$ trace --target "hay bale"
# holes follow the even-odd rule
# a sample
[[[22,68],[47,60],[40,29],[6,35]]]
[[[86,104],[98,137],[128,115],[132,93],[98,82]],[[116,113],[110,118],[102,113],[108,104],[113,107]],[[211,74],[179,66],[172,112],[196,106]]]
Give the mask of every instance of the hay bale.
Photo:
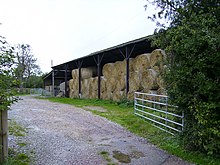
[[[142,72],[140,71],[132,71],[134,72],[130,72],[129,79],[129,90],[130,92],[139,91],[142,89],[141,80],[142,82]]]
[[[78,74],[78,69],[73,69],[72,72],[72,78],[74,79],[78,78],[77,74],[78,76],[77,72]]]
[[[121,75],[125,75],[126,73],[126,59],[124,60],[120,63]],[[134,71],[134,66],[133,68],[134,62],[134,58],[129,58],[129,70],[130,72]]]
[[[130,100],[134,100],[134,91],[129,91],[127,95],[127,99]]]
[[[133,70],[136,71],[145,70],[150,68],[150,58],[151,54],[147,53],[149,54],[145,54],[139,55],[133,60]]]
[[[112,100],[113,94],[114,93],[107,91],[105,91],[101,93],[101,98],[105,100]]]
[[[92,77],[94,78],[84,79],[82,81],[82,97],[85,98],[97,98],[98,96],[98,77]],[[101,79],[100,90],[101,93],[105,91],[106,89],[106,80],[102,75]]]
[[[125,71],[125,67],[123,67],[123,61],[116,61],[114,64],[114,70],[111,72],[115,72],[110,74],[113,74],[113,77],[117,77],[123,75]]]
[[[81,79],[87,79],[93,77],[97,75],[97,71],[96,67],[90,67],[86,68],[81,68]],[[72,69],[72,78],[74,79],[78,79],[79,75],[79,70],[78,69],[74,69],[73,71]]]
[[[111,77],[117,77],[122,76],[126,74],[126,60],[122,60],[124,61],[117,61],[114,63],[108,63],[103,66],[102,72],[105,78],[107,79]],[[134,59],[130,58],[132,59],[129,59],[129,67],[130,71],[133,71],[133,63]]]
[[[101,93],[105,91],[106,89],[106,83],[107,79],[103,76],[101,76],[101,85],[100,83],[101,86],[100,91],[101,89]]]
[[[104,90],[101,94],[101,99],[106,100],[107,100],[107,92],[105,91]]]
[[[109,77],[108,79],[107,77],[106,84],[106,91],[108,92],[112,92],[116,89],[117,79],[113,77]]]
[[[165,86],[166,86],[164,81],[162,77],[162,76],[159,75],[156,79],[157,83],[160,89],[161,88],[165,88]]]
[[[69,80],[69,87],[70,91],[71,89],[74,90],[78,90],[78,88],[79,84],[78,79],[73,79]]]
[[[116,77],[115,81],[116,85],[115,83],[115,87],[114,91],[121,91],[125,89],[126,87],[126,76],[125,75],[121,75],[117,77]]]
[[[73,84],[74,80],[72,79],[70,79],[69,82],[69,88],[70,90],[73,89]]]
[[[69,93],[69,97],[72,98],[79,98],[78,91],[74,90],[70,90]]]
[[[157,50],[152,51],[150,58],[150,65],[153,69],[154,66],[159,66],[161,68],[163,67],[166,57],[166,55],[164,51],[160,49],[155,49]]]
[[[89,83],[89,79],[83,79],[81,84],[81,88],[82,98],[88,98],[89,96],[89,89],[90,91],[89,87],[90,89]]]
[[[102,69],[102,73],[105,78],[108,79],[110,76],[111,78],[111,76],[114,71],[114,63],[108,63],[104,65]]]
[[[147,91],[151,89],[153,90],[157,90],[159,87],[157,83],[156,79],[158,75],[158,74],[155,70],[151,69],[146,69],[148,70],[144,70],[142,73],[142,78],[141,85],[144,90]]]
[[[164,88],[160,88],[157,90],[157,94],[162,95],[167,95],[167,90]]]
[[[122,100],[126,95],[125,96],[125,91],[114,91],[112,94],[112,100],[118,102]]]

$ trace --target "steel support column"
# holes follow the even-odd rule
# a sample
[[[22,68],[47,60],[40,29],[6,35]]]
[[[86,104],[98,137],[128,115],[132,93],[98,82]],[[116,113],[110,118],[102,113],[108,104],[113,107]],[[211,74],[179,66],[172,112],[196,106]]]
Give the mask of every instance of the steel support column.
[[[102,98],[101,97],[101,65],[102,59],[104,55],[105,54],[101,55],[102,56],[98,55],[96,60],[95,56],[94,58],[93,56],[95,62],[97,65],[98,80],[98,85],[97,83],[98,87],[98,99]]]
[[[54,82],[55,78],[54,69],[52,71],[52,96],[55,96],[55,90],[54,87],[55,89]]]
[[[78,76],[79,89],[78,90],[79,97],[80,99],[82,94],[81,91],[81,69],[83,61],[82,59],[82,61],[78,61],[77,63],[78,71],[79,75],[78,73],[79,78]]]
[[[69,65],[65,64],[65,97],[68,97],[67,88],[68,85],[67,80],[67,72],[68,66]]]
[[[135,47],[135,44],[130,51],[126,45],[125,52],[125,54],[119,49],[120,52],[124,57],[126,61],[126,97],[128,95],[129,89],[129,76],[130,72],[129,67],[129,59]]]
[[[126,97],[129,91],[129,57],[130,57],[128,53],[128,49],[126,46],[126,59],[125,57],[126,61]]]

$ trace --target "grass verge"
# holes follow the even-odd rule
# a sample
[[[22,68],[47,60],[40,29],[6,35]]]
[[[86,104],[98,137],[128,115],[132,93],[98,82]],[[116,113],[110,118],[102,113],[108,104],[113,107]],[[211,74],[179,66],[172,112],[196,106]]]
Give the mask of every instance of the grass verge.
[[[53,102],[57,102],[61,103],[68,104],[83,108],[85,106],[99,106],[107,110],[106,112],[92,111],[91,112],[97,115],[99,115],[119,124],[126,128],[130,131],[140,136],[146,138],[150,142],[167,151],[170,153],[190,162],[201,165],[220,165],[220,158],[208,156],[203,154],[198,151],[190,152],[184,149],[184,148],[180,143],[177,136],[176,137],[166,133],[158,129],[153,126],[147,121],[141,118],[134,115],[133,112],[133,103],[127,103],[126,101],[119,103],[114,102],[106,100],[82,99],[59,98],[46,98]]]
[[[10,148],[8,150],[8,158],[6,162],[2,165],[29,165],[30,163],[30,154],[28,153],[22,148],[28,145],[20,140],[20,139],[26,135],[27,131],[25,128],[20,125],[15,121],[14,120],[10,120],[9,123],[9,136],[11,136],[18,140],[16,140],[16,147]]]

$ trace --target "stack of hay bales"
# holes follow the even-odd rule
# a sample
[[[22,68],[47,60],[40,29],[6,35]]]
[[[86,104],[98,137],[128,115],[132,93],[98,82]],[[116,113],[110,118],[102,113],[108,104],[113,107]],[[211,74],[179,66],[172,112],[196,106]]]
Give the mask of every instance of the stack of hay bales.
[[[114,63],[108,63],[103,66],[102,72],[105,79],[105,84],[106,90],[103,91],[100,98],[109,100],[111,99],[115,101],[119,101],[126,96],[125,90],[126,86],[126,60],[122,60],[124,61],[118,61]],[[129,61],[129,70],[132,71],[133,71],[133,63],[134,59],[130,58]]]
[[[135,91],[164,94],[165,86],[161,76],[161,73],[165,70],[166,66],[164,64],[165,59],[166,61],[166,56],[163,50],[157,49],[152,52],[140,55],[135,58],[129,58],[129,88],[128,99],[133,100],[133,96]],[[102,71],[103,76],[101,78],[101,97],[102,99],[118,101],[126,97],[126,60],[122,61],[117,61],[114,63],[108,63],[103,66]],[[87,98],[98,98],[98,85],[97,68],[81,68],[81,82],[82,96],[80,97]],[[79,73],[78,74],[78,69],[74,69],[72,72],[73,79],[69,80],[70,96],[71,98],[78,97],[79,83],[78,77]]]
[[[159,49],[152,51],[154,52],[139,55],[134,59],[129,59],[129,87],[128,100],[132,100],[134,96],[134,92],[137,91],[151,93],[156,93],[163,94],[165,90],[164,89],[164,83],[161,77],[161,74],[164,69],[164,61],[166,60],[166,56],[163,50]],[[102,99],[111,99],[115,101],[119,101],[126,96],[126,60],[122,61],[118,61],[114,63],[109,63],[104,66],[102,71],[104,76],[106,80],[106,90],[102,94]]]
[[[91,82],[96,83],[94,82],[93,81],[93,77],[97,75],[97,71],[95,67],[89,67],[87,68],[81,68],[81,86],[82,92],[81,90],[82,96],[80,97],[87,98],[88,98],[89,94],[89,91],[93,90],[89,88],[93,85],[90,85]],[[79,97],[79,71],[78,69],[74,69],[73,71],[72,69],[72,78],[73,79],[69,80],[69,85],[70,93],[69,91],[70,98],[75,98]]]

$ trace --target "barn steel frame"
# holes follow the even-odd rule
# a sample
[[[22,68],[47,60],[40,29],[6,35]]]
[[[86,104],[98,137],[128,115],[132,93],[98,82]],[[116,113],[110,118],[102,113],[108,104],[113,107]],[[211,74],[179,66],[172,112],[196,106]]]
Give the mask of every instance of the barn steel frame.
[[[90,54],[86,56],[69,61],[52,67],[52,71],[46,75],[44,77],[44,86],[49,85],[49,84],[53,86],[53,93],[55,96],[55,92],[54,88],[56,84],[57,86],[61,80],[65,82],[65,96],[68,97],[67,87],[67,83],[71,78],[71,71],[74,69],[78,69],[79,73],[79,79],[78,77],[79,83],[79,88],[78,92],[80,98],[81,94],[81,68],[94,67],[98,68],[97,69],[98,77],[98,99],[102,98],[101,97],[101,93],[100,89],[101,87],[101,83],[102,67],[107,63],[113,63],[113,62],[126,60],[126,95],[128,94],[129,90],[129,58],[134,58],[139,55],[145,53],[149,53],[151,52],[156,48],[151,46],[152,35],[144,37],[134,40],[112,47],[99,51]]]

